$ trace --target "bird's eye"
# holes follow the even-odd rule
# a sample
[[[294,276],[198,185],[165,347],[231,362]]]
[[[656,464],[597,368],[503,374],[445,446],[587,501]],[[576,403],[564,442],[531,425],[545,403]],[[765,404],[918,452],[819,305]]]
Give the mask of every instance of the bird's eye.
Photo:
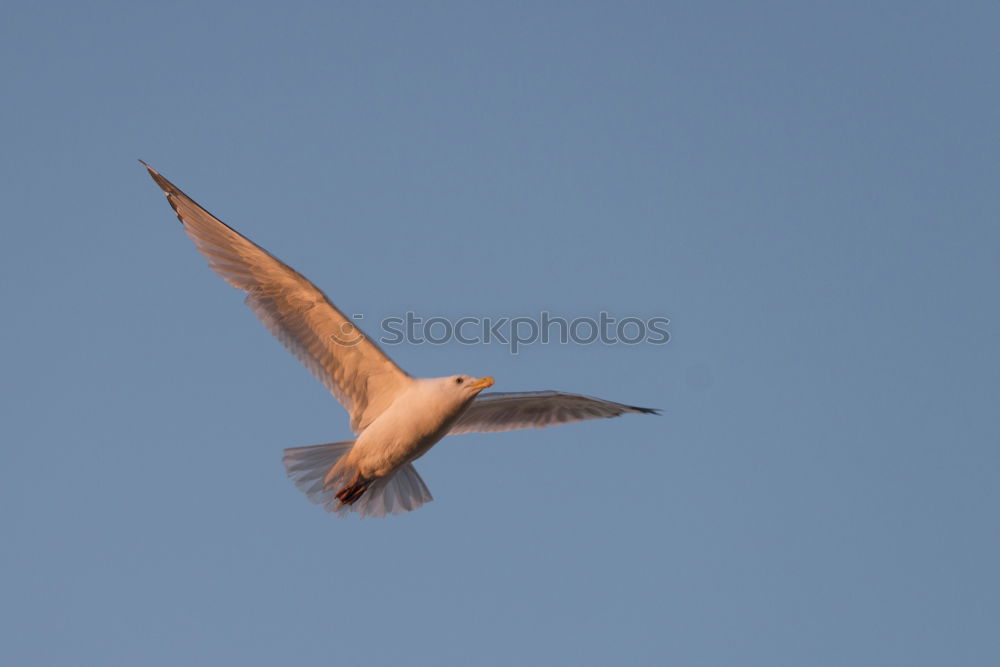
[[[457,385],[458,384],[462,384],[463,382],[463,378],[461,377],[457,377],[455,381]]]

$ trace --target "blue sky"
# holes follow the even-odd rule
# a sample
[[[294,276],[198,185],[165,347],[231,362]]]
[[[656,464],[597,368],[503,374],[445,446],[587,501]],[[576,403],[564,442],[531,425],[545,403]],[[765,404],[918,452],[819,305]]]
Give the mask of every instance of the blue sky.
[[[1,21],[4,231],[0,254],[2,401],[0,663],[16,665],[402,664],[417,665],[996,665],[1000,659],[998,354],[1000,90],[997,86],[996,3],[300,3],[31,3],[13,1]],[[283,475],[281,449],[349,438],[345,413],[207,268],[136,159],[144,158],[205,206],[313,280],[339,306],[371,323],[410,311],[427,316],[665,316],[671,320],[668,345],[532,345],[513,355],[502,345],[395,345],[386,351],[413,375],[492,374],[499,390],[560,388],[663,409],[665,415],[445,440],[417,464],[436,501],[414,513],[381,521],[341,521],[309,504]]]

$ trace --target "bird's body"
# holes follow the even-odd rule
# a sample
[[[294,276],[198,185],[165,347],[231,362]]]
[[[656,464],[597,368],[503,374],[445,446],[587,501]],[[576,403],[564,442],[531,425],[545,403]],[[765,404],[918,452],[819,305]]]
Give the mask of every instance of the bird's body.
[[[413,378],[400,369],[307,279],[220,221],[143,162],[174,208],[186,231],[216,273],[233,286],[247,293],[246,303],[279,340],[318,378],[348,410],[357,440],[286,449],[283,459],[288,475],[311,500],[340,515],[354,510],[363,517],[411,511],[433,499],[412,464],[446,435],[542,427],[593,418],[613,417],[626,413],[653,413],[657,411],[559,391],[480,394],[493,383],[493,377],[475,378],[465,375],[436,378]]]
[[[453,378],[413,379],[407,388],[359,435],[350,453],[344,460],[345,465],[353,466],[362,477],[375,478],[389,475],[402,466],[415,460],[424,454],[447,434],[452,424],[473,400],[480,390],[492,384],[492,378],[484,378],[477,386],[472,380],[457,375],[464,381],[458,386]]]

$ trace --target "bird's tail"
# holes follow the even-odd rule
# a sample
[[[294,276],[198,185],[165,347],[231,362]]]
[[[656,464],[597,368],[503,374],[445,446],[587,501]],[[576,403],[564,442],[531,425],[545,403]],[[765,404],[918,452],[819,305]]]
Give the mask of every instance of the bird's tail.
[[[432,500],[432,496],[412,464],[408,464],[386,477],[363,481],[363,487],[358,486],[359,476],[352,466],[343,465],[342,457],[350,451],[355,441],[346,441],[337,443],[285,449],[283,461],[288,475],[299,489],[313,502],[323,506],[326,510],[344,516],[353,510],[363,517],[379,517],[411,511]],[[343,503],[338,496],[345,498],[349,501]]]

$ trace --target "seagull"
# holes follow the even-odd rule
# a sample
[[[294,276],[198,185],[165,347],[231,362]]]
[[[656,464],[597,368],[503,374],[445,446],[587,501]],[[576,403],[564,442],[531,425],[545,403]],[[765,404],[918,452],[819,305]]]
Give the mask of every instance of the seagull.
[[[348,412],[355,440],[285,449],[282,461],[290,478],[311,501],[342,517],[354,511],[362,518],[410,512],[433,499],[412,463],[447,435],[546,427],[591,419],[616,417],[626,413],[656,414],[660,411],[575,394],[550,391],[481,393],[494,384],[493,376],[477,377],[462,374],[436,378],[414,378],[401,369],[309,280],[208,212],[145,162],[139,160],[162,191],[191,239],[215,272],[230,285],[246,293],[245,302],[275,337],[329,390]]]

